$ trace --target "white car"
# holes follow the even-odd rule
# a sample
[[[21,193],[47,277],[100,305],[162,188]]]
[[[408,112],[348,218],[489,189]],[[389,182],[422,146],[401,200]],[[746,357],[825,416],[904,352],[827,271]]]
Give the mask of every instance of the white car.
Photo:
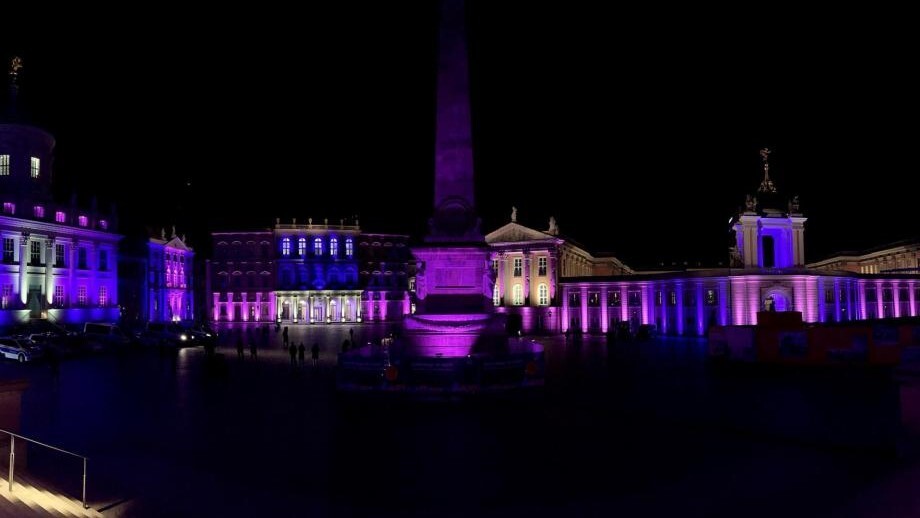
[[[42,355],[42,349],[26,339],[18,338],[4,337],[0,339],[0,353],[6,358],[18,360],[20,362],[32,361]]]

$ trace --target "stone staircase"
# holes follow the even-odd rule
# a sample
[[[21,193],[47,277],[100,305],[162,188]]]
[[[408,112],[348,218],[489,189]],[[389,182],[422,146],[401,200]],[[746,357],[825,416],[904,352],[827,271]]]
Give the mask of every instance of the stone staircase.
[[[79,499],[53,491],[37,480],[31,478],[27,472],[17,469],[15,475],[12,494],[9,490],[9,483],[6,477],[0,476],[0,518],[61,517],[103,517],[101,513],[93,509],[84,509]]]

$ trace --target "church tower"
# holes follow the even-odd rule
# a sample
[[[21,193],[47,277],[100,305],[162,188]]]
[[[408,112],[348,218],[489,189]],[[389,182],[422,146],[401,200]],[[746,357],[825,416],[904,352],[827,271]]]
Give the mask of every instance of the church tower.
[[[732,258],[733,266],[742,266],[746,268],[801,268],[805,265],[804,248],[804,224],[807,220],[801,212],[798,196],[794,196],[783,206],[781,198],[769,174],[769,149],[764,148],[759,152],[762,158],[764,176],[756,195],[747,195],[743,212],[734,218],[736,245],[732,250]]]

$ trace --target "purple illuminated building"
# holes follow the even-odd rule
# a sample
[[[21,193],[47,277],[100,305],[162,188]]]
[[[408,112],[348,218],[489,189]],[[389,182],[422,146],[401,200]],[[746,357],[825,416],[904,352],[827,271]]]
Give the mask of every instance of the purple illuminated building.
[[[147,257],[148,271],[146,277],[149,283],[146,292],[144,313],[148,322],[155,322],[189,320],[194,319],[193,272],[194,250],[188,246],[185,237],[176,235],[174,226],[169,237],[163,229],[158,237],[150,238],[147,244]]]
[[[747,196],[744,209],[732,219],[736,242],[731,251],[730,268],[650,272],[602,277],[568,277],[562,279],[560,330],[590,333],[605,333],[621,324],[635,330],[641,325],[653,325],[659,332],[678,335],[704,336],[709,325],[754,325],[759,311],[800,311],[804,322],[839,322],[880,318],[916,316],[920,313],[920,276],[895,270],[876,273],[858,273],[840,266],[850,263],[843,258],[827,260],[810,267],[804,264],[804,218],[797,195],[787,200],[780,197],[769,173],[768,150],[761,150],[764,164],[762,180],[756,194]],[[868,269],[872,264],[868,257],[855,260],[866,260]]]
[[[18,68],[11,69],[12,101],[4,122],[0,124],[0,201],[3,205],[0,215],[0,239],[4,248],[0,266],[0,326],[27,322],[31,319],[42,319],[62,323],[80,323],[90,321],[116,321],[119,317],[117,263],[117,246],[122,236],[115,233],[116,221],[113,211],[105,213],[98,210],[94,199],[89,209],[78,207],[73,197],[68,205],[55,203],[51,195],[54,138],[47,132],[20,122],[15,112],[16,76]]]

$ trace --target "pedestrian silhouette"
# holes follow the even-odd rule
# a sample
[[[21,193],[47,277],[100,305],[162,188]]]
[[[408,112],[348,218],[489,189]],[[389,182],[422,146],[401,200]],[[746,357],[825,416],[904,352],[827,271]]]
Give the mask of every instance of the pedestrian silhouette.
[[[296,365],[296,361],[297,349],[296,347],[292,342],[289,347],[289,352],[291,365],[294,366]]]
[[[244,345],[242,337],[238,337],[238,338],[236,346],[238,355],[238,359],[244,359]],[[252,344],[255,341],[251,341]]]
[[[257,359],[257,347],[255,342],[251,342],[250,347],[250,357],[254,359]]]
[[[353,345],[354,343],[354,329],[352,328],[349,329],[350,340],[352,343]]]
[[[311,348],[312,365],[315,367],[317,366],[319,355],[319,347],[317,342],[315,342]]]
[[[303,343],[304,342],[300,342],[298,349],[299,362],[300,366],[303,366],[305,362],[305,351],[306,349]]]
[[[286,349],[289,343],[289,339],[288,326],[285,326],[282,333],[283,347]]]

